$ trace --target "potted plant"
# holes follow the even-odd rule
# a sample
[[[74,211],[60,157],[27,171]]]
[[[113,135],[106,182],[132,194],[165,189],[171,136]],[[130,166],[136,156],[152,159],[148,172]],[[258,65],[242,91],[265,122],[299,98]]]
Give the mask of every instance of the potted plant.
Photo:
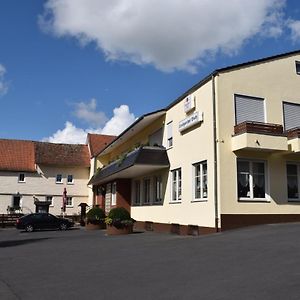
[[[105,222],[107,226],[107,232],[109,235],[113,235],[126,234],[132,233],[133,229],[133,223],[136,221],[130,217],[130,214],[125,208],[121,207],[117,207],[111,209],[108,215],[105,219]]]
[[[86,224],[87,224],[86,228],[89,229],[104,229],[106,228],[105,221],[105,214],[104,210],[99,207],[100,206],[96,206],[94,207],[88,211],[87,216],[87,220]]]

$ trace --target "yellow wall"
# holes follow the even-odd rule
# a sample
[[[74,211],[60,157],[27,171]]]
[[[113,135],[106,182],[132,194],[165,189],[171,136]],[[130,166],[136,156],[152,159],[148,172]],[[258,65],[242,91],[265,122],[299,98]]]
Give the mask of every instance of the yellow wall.
[[[300,55],[292,56],[267,62],[228,72],[222,73],[218,76],[217,93],[217,109],[218,131],[217,138],[224,142],[218,143],[219,171],[219,200],[221,204],[221,213],[226,214],[241,214],[276,213],[280,214],[289,213],[300,213],[300,205],[287,202],[287,193],[286,162],[291,159],[300,161],[300,157],[297,155],[290,156],[288,151],[276,152],[263,152],[258,150],[250,151],[239,151],[235,154],[232,150],[232,136],[235,123],[234,100],[234,94],[238,94],[265,98],[266,118],[267,123],[283,124],[283,101],[300,103],[300,76],[296,74],[295,61],[300,59]],[[269,202],[265,203],[238,202],[237,193],[237,173],[236,162],[237,156],[245,158],[259,158],[267,161],[269,193]]]

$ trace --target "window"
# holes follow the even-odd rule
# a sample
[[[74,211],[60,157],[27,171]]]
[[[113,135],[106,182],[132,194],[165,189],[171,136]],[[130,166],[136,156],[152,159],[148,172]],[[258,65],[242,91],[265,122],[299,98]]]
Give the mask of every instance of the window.
[[[299,119],[300,111],[300,104],[284,102],[283,104],[284,124],[285,130],[289,130],[293,128],[300,127],[300,117]]]
[[[140,193],[141,189],[140,187],[141,185],[139,180],[135,180],[137,181],[134,181],[134,203],[135,205],[139,205],[141,204]]]
[[[207,199],[208,195],[207,182],[207,161],[205,161],[200,163],[194,164],[194,199],[196,200],[203,199]]]
[[[181,196],[182,192],[181,187],[181,168],[174,170],[171,172],[172,186],[172,202],[177,202],[181,201]]]
[[[300,75],[300,62],[298,61],[296,61],[296,74]]]
[[[287,164],[287,181],[288,199],[291,200],[299,200],[299,190],[298,171],[298,165],[296,164]]]
[[[24,183],[25,181],[25,174],[24,173],[20,173],[18,178],[18,182]]]
[[[20,209],[21,203],[21,197],[19,196],[13,196],[12,207],[17,210]]]
[[[143,184],[143,189],[144,187],[143,192],[144,192],[143,195],[144,195],[143,202],[145,204],[150,204],[150,197],[151,193],[150,190],[151,186],[150,183],[150,179],[148,178],[146,179],[144,179]]]
[[[50,202],[50,206],[53,206],[53,196],[46,196],[45,199],[47,202]]]
[[[155,176],[154,179],[154,202],[157,203],[163,202],[162,201],[162,180],[161,176]]]
[[[61,174],[57,174],[56,177],[56,183],[63,183],[62,179],[62,175]]]
[[[112,189],[111,194],[112,192],[111,201],[111,205],[114,206],[116,205],[116,182],[113,182],[112,185]]]
[[[235,112],[236,124],[238,124],[242,123],[246,121],[263,122],[265,122],[264,101],[264,99],[260,98],[245,96],[239,95],[235,95]]]
[[[173,122],[172,121],[168,123],[167,126],[167,148],[172,147],[173,145],[173,133],[172,126]]]
[[[74,180],[73,175],[68,175],[67,178],[67,184],[73,184],[74,182]]]
[[[66,206],[71,207],[73,207],[73,197],[67,197],[66,202]]]
[[[250,200],[252,199],[257,200],[261,199],[266,200],[266,189],[265,162],[260,161],[256,161],[240,160],[240,158],[237,162],[237,169],[238,191],[238,198],[242,200]]]

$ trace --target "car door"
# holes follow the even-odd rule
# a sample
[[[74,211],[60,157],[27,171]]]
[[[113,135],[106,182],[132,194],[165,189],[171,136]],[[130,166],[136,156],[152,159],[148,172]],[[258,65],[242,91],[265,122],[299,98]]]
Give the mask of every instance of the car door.
[[[54,216],[50,214],[46,214],[47,218],[46,216],[47,220],[47,228],[50,229],[54,229],[59,227],[59,225],[58,218],[57,218]]]

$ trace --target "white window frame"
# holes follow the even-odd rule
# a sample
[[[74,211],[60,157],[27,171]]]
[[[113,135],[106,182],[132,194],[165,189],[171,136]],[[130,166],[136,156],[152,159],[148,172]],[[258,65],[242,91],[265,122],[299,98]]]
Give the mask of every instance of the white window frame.
[[[167,149],[172,148],[174,143],[172,142],[174,142],[173,137],[173,121],[169,121],[171,122],[168,122],[166,128],[167,128],[166,132],[167,130],[167,147],[166,147]]]
[[[116,206],[117,202],[116,195],[117,197],[117,186],[116,182],[113,182],[111,186],[111,206]]]
[[[267,161],[263,160],[250,159],[244,158],[237,158],[236,165],[236,173],[237,187],[238,185],[238,162],[248,162],[249,164],[249,182],[250,188],[249,186],[250,197],[239,197],[238,194],[238,189],[236,189],[237,191],[237,197],[238,201],[245,202],[270,202],[269,192],[269,185],[268,166]],[[253,193],[254,195],[253,188],[253,163],[263,163],[264,165],[264,169],[265,189],[265,197],[263,198],[254,198]]]
[[[53,196],[48,195],[46,196],[45,197],[45,201],[50,201],[51,203],[50,202],[50,207],[53,207],[54,206],[53,197]]]
[[[150,177],[146,177],[145,179],[144,177],[142,183],[143,181],[142,196],[142,201],[143,205],[151,205],[151,200],[152,196],[151,189],[151,179]],[[149,182],[149,202],[145,202],[146,196],[145,183],[146,181]]]
[[[133,190],[132,197],[132,205],[135,206],[140,206],[142,204],[141,197],[142,199],[141,194],[141,180],[139,179],[135,179],[134,181],[133,179],[132,185],[133,183],[132,190]],[[137,183],[139,186],[139,190],[137,194],[137,191]],[[139,200],[137,203],[137,197],[136,197],[138,194],[138,200]]]
[[[207,160],[203,160],[205,161],[198,162],[193,164],[193,198],[192,202],[201,201],[201,202],[208,201],[208,167]],[[200,198],[196,198],[196,172],[197,166],[200,166],[200,176],[199,174],[200,182]],[[203,176],[204,178],[203,169],[203,165],[206,165],[206,169],[207,185],[207,191],[206,196],[204,195],[203,184]]]
[[[66,207],[73,207],[74,205],[74,200],[72,196],[67,196],[66,203]],[[71,198],[71,204],[68,204],[68,202]]]
[[[26,178],[25,173],[19,173],[18,178],[18,182],[21,183],[25,183],[26,182]],[[21,175],[23,175],[23,180],[20,180]]]
[[[63,184],[63,178],[62,174],[57,174],[56,177],[55,181],[57,185],[58,184]],[[61,180],[59,182],[58,180],[58,176],[61,176]]]
[[[288,198],[288,202],[300,202],[300,178],[299,180],[300,172],[300,164],[296,162],[287,162],[286,165],[286,178],[287,182],[286,180],[287,186],[287,198],[288,196],[288,180],[287,176],[288,178],[287,169],[287,165],[295,165],[297,168],[297,180],[298,194],[298,198]]]
[[[70,185],[74,184],[74,176],[72,174],[68,174],[67,177],[67,184]],[[69,181],[69,175],[72,179],[72,181]]]
[[[182,169],[180,168],[178,168],[173,170],[172,169],[170,178],[171,180],[171,199],[170,203],[181,203],[182,201]],[[174,174],[176,174],[176,198],[174,201],[173,196],[173,192]],[[180,188],[181,186],[180,193],[180,198],[179,195],[179,181],[180,183]],[[180,181],[179,178],[179,172],[181,176],[180,177]]]
[[[158,204],[162,203],[163,199],[163,189],[162,176],[160,175],[155,175],[153,178],[153,189],[154,195],[153,200],[153,204]]]

